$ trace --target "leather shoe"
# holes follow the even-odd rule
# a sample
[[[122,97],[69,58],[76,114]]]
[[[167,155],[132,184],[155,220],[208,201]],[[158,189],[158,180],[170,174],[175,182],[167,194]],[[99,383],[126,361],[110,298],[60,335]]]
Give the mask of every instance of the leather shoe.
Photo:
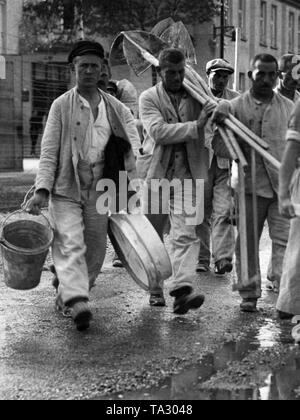
[[[247,299],[243,299],[242,304],[241,302],[240,308],[242,312],[254,313],[257,312],[257,299],[253,298],[249,298]]]
[[[278,317],[281,320],[290,320],[294,318],[294,315],[292,314],[280,311],[277,311]]]
[[[196,272],[199,273],[208,273],[210,270],[209,264],[201,263],[199,262],[196,267]]]
[[[232,272],[233,268],[233,265],[231,261],[227,259],[221,259],[220,261],[216,262],[215,266],[215,270],[214,270],[216,275],[224,275],[227,273],[228,273]]]
[[[196,310],[200,308],[203,304],[205,300],[205,295],[195,293],[192,288],[182,288],[170,294],[175,296],[174,309],[174,314],[179,315],[183,315],[187,314],[189,310]]]
[[[164,307],[166,306],[166,302],[164,296],[162,295],[151,294],[150,299],[150,306],[155,307]]]
[[[77,328],[77,330],[81,332],[87,330],[90,326],[90,322],[92,318],[92,313],[88,302],[84,301],[77,301],[77,302],[73,304],[70,306],[72,318]]]

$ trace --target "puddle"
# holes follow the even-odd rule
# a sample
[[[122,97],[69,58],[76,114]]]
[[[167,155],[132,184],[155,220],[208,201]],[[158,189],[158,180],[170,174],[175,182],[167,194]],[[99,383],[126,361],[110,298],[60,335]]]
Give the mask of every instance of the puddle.
[[[286,344],[293,343],[293,341],[290,334],[290,330],[286,331],[279,326],[274,320],[270,319],[265,319],[265,325],[260,328],[257,334],[254,338],[255,341],[258,341],[259,347],[263,349],[266,348],[271,348],[275,347],[279,343]]]
[[[261,388],[260,391],[261,400],[300,400],[300,357],[294,357],[289,359],[285,366],[275,372],[270,373],[267,378],[265,382],[266,386]]]
[[[230,362],[242,362],[252,351],[256,351],[260,349],[273,348],[279,343],[290,344],[294,344],[290,334],[290,328],[284,329],[271,319],[267,319],[263,327],[257,331],[249,333],[244,338],[239,341],[233,341],[225,343],[221,348],[213,353],[206,355],[199,364],[192,365],[181,372],[166,379],[156,388],[146,389],[139,391],[113,395],[102,399],[117,400],[287,400],[300,398],[300,358],[291,358],[286,365],[276,372],[267,372],[265,386],[258,388],[247,388],[231,390],[217,389],[202,390],[198,387],[210,379],[219,372],[226,370]]]
[[[6,321],[5,317],[0,315],[0,350],[2,351],[4,348],[6,344]]]

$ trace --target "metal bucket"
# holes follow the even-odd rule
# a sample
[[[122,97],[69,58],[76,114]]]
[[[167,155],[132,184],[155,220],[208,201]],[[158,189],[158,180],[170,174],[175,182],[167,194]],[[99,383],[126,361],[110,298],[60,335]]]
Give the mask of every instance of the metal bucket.
[[[53,233],[49,221],[44,215],[36,216],[31,216],[23,211],[18,211],[7,217],[3,223],[2,232],[0,241],[1,245],[4,276],[4,281],[8,287],[19,290],[29,290],[38,286],[46,258],[53,239]],[[19,216],[17,220],[9,222],[9,219],[17,215]]]

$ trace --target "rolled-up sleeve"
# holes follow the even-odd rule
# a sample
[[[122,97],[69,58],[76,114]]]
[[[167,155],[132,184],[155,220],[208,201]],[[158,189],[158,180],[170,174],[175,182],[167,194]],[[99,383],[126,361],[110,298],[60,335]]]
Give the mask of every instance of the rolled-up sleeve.
[[[183,143],[199,139],[198,127],[197,126],[197,121],[193,121],[181,123],[169,123],[165,121],[161,112],[155,104],[148,91],[140,96],[140,115],[144,128],[156,144],[165,145],[169,145]]]
[[[287,133],[286,138],[289,141],[296,141],[300,143],[300,101],[299,99],[294,108],[290,119]]]
[[[58,102],[54,102],[51,107],[42,140],[41,149],[41,155],[38,172],[35,185],[36,190],[44,189],[51,193],[54,185],[58,165],[60,148],[62,131],[62,127],[61,108]]]

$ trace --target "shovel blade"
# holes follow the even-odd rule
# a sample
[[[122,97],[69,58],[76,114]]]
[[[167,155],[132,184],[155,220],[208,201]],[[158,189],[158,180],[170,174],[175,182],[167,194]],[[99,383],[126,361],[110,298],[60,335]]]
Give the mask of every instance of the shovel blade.
[[[175,21],[171,18],[170,17],[168,18],[163,20],[157,23],[152,30],[151,33],[155,35],[160,38],[167,29],[174,24],[175,24]]]
[[[111,47],[110,54],[109,58],[110,64],[112,67],[120,65],[126,65],[127,61],[125,56],[123,46],[124,36],[121,32],[115,39]]]
[[[174,23],[170,26],[161,34],[160,38],[166,43],[170,46],[174,48],[178,48],[182,49],[185,53],[186,59],[188,64],[197,64],[196,52],[190,35],[187,29],[183,23],[179,21],[179,22]]]
[[[110,62],[111,66],[120,65],[127,63],[131,67],[138,76],[147,70],[151,65],[143,56],[140,51],[144,50],[157,58],[162,50],[169,46],[156,36],[150,33],[142,31],[128,31],[125,38],[124,32],[117,37],[112,46],[110,56]]]

